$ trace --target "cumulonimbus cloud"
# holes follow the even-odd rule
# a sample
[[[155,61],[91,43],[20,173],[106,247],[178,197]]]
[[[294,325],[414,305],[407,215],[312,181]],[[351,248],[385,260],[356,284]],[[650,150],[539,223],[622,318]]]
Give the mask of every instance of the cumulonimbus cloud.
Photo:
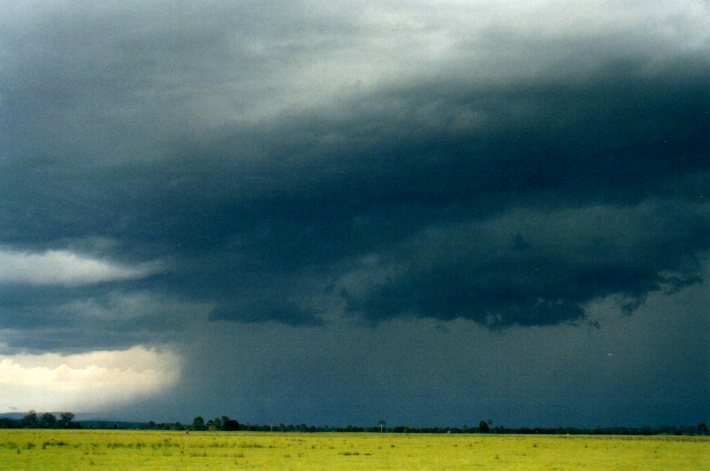
[[[140,345],[127,350],[113,351],[99,351],[70,355],[49,354],[31,355],[25,354],[0,356],[0,411],[4,412],[33,409],[47,411],[71,410],[77,412],[87,412],[100,407],[108,407],[160,392],[176,383],[180,375],[180,357],[172,352],[151,350]]]
[[[44,252],[24,252],[0,248],[0,283],[9,284],[54,285],[64,285],[73,286],[143,278],[161,270],[161,265],[156,262],[145,263],[132,266],[122,264],[66,250],[48,250]]]

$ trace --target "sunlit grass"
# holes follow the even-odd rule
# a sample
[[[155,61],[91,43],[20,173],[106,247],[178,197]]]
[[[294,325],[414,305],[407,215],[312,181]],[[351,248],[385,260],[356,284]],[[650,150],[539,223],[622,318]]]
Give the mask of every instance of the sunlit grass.
[[[710,469],[710,440],[706,437],[648,437],[489,435],[425,435],[324,433],[311,434],[293,433],[146,432],[142,431],[38,430],[1,430],[0,435],[0,468],[4,470],[120,470],[275,469],[337,470],[342,469],[460,469],[591,470],[619,469],[628,470]]]

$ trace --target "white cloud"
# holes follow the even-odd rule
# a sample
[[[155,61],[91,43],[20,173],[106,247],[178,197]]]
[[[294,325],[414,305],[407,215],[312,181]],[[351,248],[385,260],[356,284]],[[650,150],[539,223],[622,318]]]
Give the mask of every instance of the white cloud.
[[[4,249],[0,249],[0,283],[23,283],[35,285],[82,285],[147,277],[163,268],[155,262],[129,266],[110,261],[92,257],[66,250],[50,250],[40,253],[23,252]]]
[[[0,412],[36,410],[43,411],[58,411],[89,412],[98,408],[125,403],[140,397],[159,393],[175,384],[180,377],[181,358],[172,352],[161,352],[137,346],[130,349],[121,351],[100,351],[71,355],[48,354],[34,355],[0,355]]]

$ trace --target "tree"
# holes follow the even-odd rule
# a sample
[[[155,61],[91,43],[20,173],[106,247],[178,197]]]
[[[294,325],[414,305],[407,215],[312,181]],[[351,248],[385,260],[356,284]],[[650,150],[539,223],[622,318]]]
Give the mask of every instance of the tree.
[[[66,428],[70,428],[71,427],[71,423],[75,416],[73,413],[69,412],[62,412],[60,415],[59,423],[60,427]]]
[[[240,430],[240,423],[237,421],[233,419],[228,419],[222,423],[222,430],[227,431],[236,431]]]
[[[381,434],[383,431],[384,433],[384,428],[386,424],[384,420],[382,420],[382,419],[378,421],[378,426],[380,429]]]
[[[225,429],[225,425],[230,419],[228,416],[224,415],[220,418],[221,428],[223,430]]]
[[[53,428],[56,426],[57,422],[56,416],[52,413],[47,412],[43,414],[42,415],[40,421],[40,426],[44,428]]]
[[[481,433],[489,433],[490,431],[490,426],[488,422],[481,420],[479,423],[478,432]]]
[[[193,430],[199,431],[204,430],[205,430],[205,423],[204,419],[200,416],[198,416],[193,419]]]
[[[22,423],[23,427],[30,428],[36,428],[38,425],[38,417],[36,411],[32,410],[30,410],[27,415],[23,416]]]

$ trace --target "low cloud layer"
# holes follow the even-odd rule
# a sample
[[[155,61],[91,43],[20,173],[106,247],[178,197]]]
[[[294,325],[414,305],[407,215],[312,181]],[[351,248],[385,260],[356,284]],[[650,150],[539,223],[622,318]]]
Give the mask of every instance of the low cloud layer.
[[[451,225],[427,229],[387,253],[367,256],[357,272],[345,275],[342,287],[348,310],[357,312],[373,320],[404,315],[427,316],[443,319],[468,318],[489,326],[524,325],[540,325],[581,320],[585,316],[584,305],[614,295],[620,296],[622,309],[630,313],[653,291],[669,293],[688,285],[700,282],[702,266],[696,252],[707,247],[710,237],[702,206],[676,208],[668,205],[645,204],[621,209],[601,206],[545,212],[519,211],[480,223]]]
[[[0,284],[60,285],[71,286],[86,285],[143,278],[162,270],[158,263],[146,263],[135,266],[129,266],[76,253],[66,250],[49,250],[40,253],[6,250],[0,250]]]

